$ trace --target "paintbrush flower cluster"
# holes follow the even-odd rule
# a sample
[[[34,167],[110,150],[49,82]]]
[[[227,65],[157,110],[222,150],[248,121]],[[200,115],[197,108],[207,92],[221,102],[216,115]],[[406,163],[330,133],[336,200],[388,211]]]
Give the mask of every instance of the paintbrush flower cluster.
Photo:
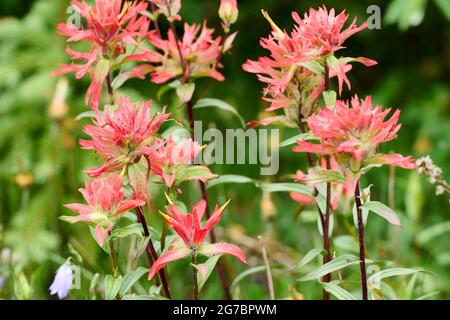
[[[223,243],[208,243],[206,237],[218,223],[226,207],[217,208],[210,217],[207,201],[202,200],[193,207],[192,213],[183,213],[180,208],[185,206],[177,198],[185,181],[199,180],[203,183],[217,177],[206,166],[192,165],[202,148],[194,139],[185,139],[181,141],[172,134],[165,136],[160,133],[172,115],[152,101],[134,102],[129,97],[121,95],[118,90],[128,79],[150,77],[152,82],[158,84],[177,79],[184,83],[202,77],[209,77],[223,82],[224,78],[219,71],[221,55],[230,49],[235,35],[225,43],[222,37],[214,37],[214,30],[206,27],[206,20],[202,26],[184,24],[184,35],[179,39],[173,23],[180,20],[181,1],[149,1],[96,0],[93,7],[83,1],[72,0],[71,5],[83,19],[79,26],[68,23],[58,25],[59,34],[68,37],[67,43],[79,42],[88,46],[88,52],[79,52],[68,47],[66,51],[70,59],[79,63],[62,64],[55,75],[74,73],[77,79],[87,76],[92,80],[87,90],[85,104],[91,107],[89,114],[93,122],[85,126],[83,131],[86,137],[80,140],[81,149],[94,151],[101,161],[101,165],[85,170],[89,178],[80,191],[86,203],[71,203],[64,206],[77,214],[61,218],[70,223],[84,222],[90,225],[95,239],[111,256],[113,276],[119,280],[120,267],[117,263],[115,244],[132,225],[123,226],[123,217],[132,210],[136,213],[135,221],[142,226],[137,235],[146,237],[146,250],[151,269],[149,279],[159,274],[157,282],[163,284],[163,295],[170,298],[166,272],[162,268],[170,261],[191,255],[195,259],[198,253],[209,257],[225,254],[233,255],[245,264],[246,260],[243,251],[234,245]],[[145,214],[145,205],[152,211],[151,195],[148,186],[153,183],[164,185],[170,205],[165,213],[160,209],[162,220],[180,236],[182,242],[174,241],[168,250],[163,251],[165,239],[153,238]],[[236,0],[221,5],[221,11],[228,29],[237,17]],[[160,14],[166,17],[170,27],[166,36],[161,35],[158,18]],[[52,285],[52,293],[61,293],[60,298],[67,295],[66,287]],[[208,212],[208,220],[203,226],[201,222],[204,212]],[[159,253],[155,250],[154,241],[158,242],[161,249]]]
[[[415,169],[415,161],[411,156],[405,157],[398,154],[386,154],[379,151],[383,144],[396,138],[401,125],[399,123],[400,111],[396,110],[389,118],[390,110],[378,105],[374,105],[370,96],[360,100],[356,94],[349,102],[338,98],[342,92],[344,82],[350,90],[351,84],[347,74],[352,68],[351,62],[359,62],[367,66],[374,66],[376,62],[367,58],[336,57],[336,53],[345,47],[345,43],[349,38],[367,27],[366,22],[357,27],[356,18],[345,28],[349,16],[344,12],[336,14],[334,9],[329,10],[324,6],[317,9],[312,8],[302,17],[296,12],[291,13],[295,24],[293,30],[289,33],[279,28],[267,13],[263,11],[264,16],[270,24],[272,31],[270,35],[260,41],[261,46],[270,52],[269,56],[260,57],[257,61],[248,60],[243,66],[244,71],[257,74],[259,80],[267,86],[263,91],[263,99],[271,104],[265,111],[275,112],[279,109],[284,110],[284,115],[274,114],[269,117],[250,122],[250,126],[278,122],[288,127],[298,127],[301,134],[296,138],[297,145],[293,147],[293,151],[307,154],[308,172],[298,171],[294,180],[309,187],[305,193],[291,192],[291,198],[302,206],[316,205],[318,210],[319,230],[323,236],[324,264],[331,260],[332,254],[330,242],[332,213],[337,210],[340,202],[347,202],[354,194],[355,200],[354,209],[359,236],[362,297],[367,300],[367,285],[365,265],[365,250],[362,211],[363,200],[369,202],[370,187],[365,194],[361,192],[359,182],[362,176],[372,168],[387,165],[410,169]],[[400,224],[393,211],[378,203],[373,210],[393,224]],[[337,92],[331,90],[331,80],[337,77]],[[331,273],[323,276],[322,282],[331,282]],[[328,299],[328,292],[324,291],[324,298]]]

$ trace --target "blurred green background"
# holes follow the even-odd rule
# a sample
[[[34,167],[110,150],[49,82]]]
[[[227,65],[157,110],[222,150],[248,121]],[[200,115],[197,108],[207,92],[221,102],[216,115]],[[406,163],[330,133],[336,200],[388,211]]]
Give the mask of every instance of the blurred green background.
[[[76,121],[75,116],[86,110],[83,101],[89,80],[77,81],[69,75],[69,94],[66,100],[67,114],[64,105],[52,103],[58,79],[50,76],[60,62],[67,62],[64,39],[56,34],[56,23],[65,21],[68,0],[0,0],[0,252],[0,299],[49,299],[48,288],[59,265],[76,250],[82,257],[82,264],[89,272],[82,282],[82,290],[72,290],[71,298],[86,298],[92,275],[97,272],[108,273],[108,256],[98,248],[85,225],[68,225],[57,218],[66,212],[61,204],[81,200],[77,190],[85,181],[84,170],[98,163],[94,155],[79,148],[77,141],[87,120]],[[293,10],[300,12],[324,4],[358,17],[359,23],[368,17],[366,10],[369,5],[376,4],[382,9],[381,30],[365,30],[351,38],[342,54],[355,57],[362,56],[377,60],[379,64],[371,69],[356,65],[350,74],[352,93],[344,89],[343,97],[373,95],[375,103],[402,109],[399,138],[383,147],[385,152],[393,151],[418,157],[429,154],[443,170],[446,178],[450,180],[450,97],[449,84],[450,54],[450,6],[447,0],[338,1],[258,0],[239,1],[240,15],[235,28],[240,31],[231,54],[224,59],[226,81],[222,83],[212,82],[206,95],[224,100],[235,106],[247,122],[256,119],[266,106],[261,100],[261,86],[254,75],[245,73],[241,67],[247,58],[254,59],[267,53],[258,45],[259,38],[268,35],[270,28],[259,12],[265,8],[279,25],[290,30],[293,23],[289,13]],[[380,268],[395,266],[425,268],[435,274],[388,280],[384,298],[410,299],[430,294],[429,298],[450,299],[450,212],[447,194],[436,198],[434,189],[423,176],[402,170],[390,171],[384,167],[372,171],[363,181],[364,186],[372,184],[372,199],[388,203],[395,208],[404,228],[393,228],[380,218],[371,215],[367,231],[368,258],[379,261]],[[220,203],[233,199],[219,229],[221,237],[242,246],[250,258],[249,267],[263,264],[257,235],[263,235],[273,265],[277,298],[295,298],[316,299],[321,297],[321,290],[317,283],[295,283],[296,274],[286,271],[311,249],[321,245],[314,214],[306,210],[296,219],[297,205],[285,194],[263,195],[254,186],[229,184],[210,190],[211,199]],[[189,22],[208,21],[208,26],[219,28],[217,13],[219,1],[183,0],[182,16]],[[236,297],[247,299],[267,299],[265,273],[254,273],[233,288]],[[339,253],[354,251],[356,242],[351,230],[351,216],[340,215],[336,220],[334,249]],[[303,155],[292,153],[288,147],[281,150],[280,171],[276,177],[267,177],[271,181],[287,181],[286,175],[305,168],[306,161]],[[180,262],[170,267],[169,272],[177,278],[171,282],[176,299],[189,297],[190,279],[186,272],[187,263]],[[122,90],[137,99],[155,98],[157,88],[147,80],[129,82]],[[233,117],[219,112],[201,111],[199,116],[206,124],[220,128],[234,128],[240,126]],[[260,179],[258,165],[215,165],[210,168],[217,174],[238,174]],[[221,286],[214,273],[202,294],[202,298],[221,298]],[[356,289],[359,275],[356,266],[343,272],[344,280]],[[247,268],[226,257],[225,262],[232,279]],[[198,200],[197,185],[193,186],[182,195],[189,205]],[[126,261],[128,244],[122,243],[119,252],[124,269]],[[283,138],[295,135],[296,130],[281,130]],[[154,190],[154,199],[161,199],[160,190]],[[135,265],[145,265],[142,257]]]

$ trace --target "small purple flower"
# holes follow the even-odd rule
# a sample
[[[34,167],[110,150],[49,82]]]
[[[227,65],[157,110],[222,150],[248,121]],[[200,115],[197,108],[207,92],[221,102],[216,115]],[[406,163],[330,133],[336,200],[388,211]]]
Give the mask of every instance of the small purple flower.
[[[51,295],[57,294],[60,300],[64,299],[67,295],[72,286],[72,282],[73,276],[72,268],[70,262],[66,262],[66,263],[59,267],[56,273],[54,280],[49,289]]]
[[[5,281],[5,277],[4,276],[0,276],[0,290],[3,286]]]

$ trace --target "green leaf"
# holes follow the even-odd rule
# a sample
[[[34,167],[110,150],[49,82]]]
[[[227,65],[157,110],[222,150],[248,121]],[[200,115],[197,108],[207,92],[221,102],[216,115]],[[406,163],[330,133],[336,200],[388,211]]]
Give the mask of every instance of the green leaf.
[[[183,182],[193,180],[197,180],[200,178],[202,178],[206,180],[214,179],[218,177],[218,175],[212,173],[208,167],[204,166],[194,165],[196,166],[189,166],[179,170],[177,172],[175,185],[179,185]]]
[[[331,54],[326,57],[326,62],[330,69],[339,69],[339,67],[340,61],[332,54]]]
[[[98,282],[99,278],[100,280],[100,275],[99,273],[95,273],[90,283],[89,290],[89,296],[91,300],[95,299],[96,295],[96,289]]]
[[[133,223],[135,224],[131,224],[124,227],[118,227],[113,229],[111,233],[112,237],[115,238],[123,238],[127,237],[131,235],[136,235],[142,237],[143,237],[142,230],[142,225],[138,223]]]
[[[94,78],[98,79],[102,79],[106,78],[110,70],[110,61],[106,59],[100,59],[100,60],[97,64],[94,71]]]
[[[300,260],[301,261],[297,264],[296,269],[297,271],[301,269],[304,266],[316,258],[318,255],[326,253],[324,249],[320,249],[316,248],[311,250]]]
[[[148,268],[140,267],[134,271],[128,273],[124,276],[120,286],[119,293],[121,296],[125,296],[128,292],[139,279],[145,274],[149,272]]]
[[[162,137],[166,140],[167,140],[172,136],[175,142],[178,144],[182,142],[191,138],[191,134],[190,133],[186,128],[178,126],[172,126],[166,130],[162,133]]]
[[[204,108],[213,107],[233,113],[239,120],[242,126],[243,127],[247,126],[246,125],[244,120],[237,110],[229,104],[221,100],[212,98],[203,98],[205,99],[201,99],[194,105],[193,109],[200,109]]]
[[[328,274],[344,268],[348,266],[354,265],[359,263],[359,259],[355,256],[350,254],[345,254],[323,265],[306,275],[297,280],[302,282],[307,281],[315,280],[319,279]]]
[[[330,170],[321,170],[317,171],[313,171],[309,172],[305,181],[308,185],[313,185],[321,183],[326,183],[330,182],[333,183],[344,184],[346,180],[342,172]]]
[[[329,91],[324,91],[323,94],[324,101],[326,106],[333,107],[334,107],[336,102],[337,94],[335,91],[331,90]]]
[[[324,74],[324,68],[320,63],[313,61],[306,61],[308,62],[303,62],[299,63],[301,66],[320,76],[323,76]]]
[[[248,177],[239,175],[222,175],[217,178],[213,180],[208,181],[206,185],[207,189],[211,188],[218,185],[232,183],[237,183],[241,184],[246,183],[254,183],[256,182],[252,179]]]
[[[301,194],[313,196],[313,190],[303,185],[296,183],[262,183],[258,186],[266,192],[270,193],[281,192],[296,192]]]
[[[96,118],[96,115],[94,111],[90,110],[91,111],[86,111],[81,113],[77,115],[75,119],[77,120],[75,121],[79,121],[85,118]]]
[[[112,300],[116,299],[117,296],[121,287],[122,280],[122,276],[115,278],[111,275],[106,275],[105,278],[104,282],[105,290],[105,300]]]
[[[333,242],[334,246],[339,249],[343,250],[346,252],[358,252],[358,244],[354,238],[355,237],[353,237],[349,235],[342,235],[340,236],[334,237]]]
[[[311,140],[315,140],[317,138],[311,133],[307,133],[303,134],[300,134],[287,139],[280,144],[280,147],[284,147],[289,146],[295,144],[299,140],[307,141]]]
[[[380,202],[374,201],[368,201],[361,206],[361,208],[367,209],[377,214],[387,220],[391,224],[400,226],[401,224],[399,219],[395,212],[387,206]]]
[[[72,256],[74,256],[76,260],[80,263],[83,263],[83,259],[80,253],[69,243],[67,245],[70,252]]]
[[[193,266],[199,271],[198,274],[197,283],[198,281],[198,288],[200,292],[209,278],[217,263],[221,256],[222,255],[217,255],[210,257],[205,263]]]
[[[331,214],[329,220],[329,226],[328,233],[331,238],[332,232],[333,234],[334,222],[334,216],[335,215]],[[317,224],[318,230],[320,235],[323,236],[323,229],[321,221],[320,216],[317,216]],[[324,213],[326,209],[325,208],[322,212]]]
[[[368,282],[372,283],[370,284],[375,284],[386,278],[391,277],[400,276],[404,276],[414,274],[418,272],[427,272],[424,270],[413,269],[407,268],[389,268],[391,269],[386,269],[378,272],[372,275],[368,278]]]
[[[417,240],[418,244],[423,245],[425,244],[434,238],[450,232],[450,221],[446,221],[446,222],[436,224],[426,229],[421,231],[417,236]]]
[[[14,292],[18,300],[25,300],[30,299],[31,291],[31,287],[24,273],[23,274],[22,272],[17,275],[14,276]]]
[[[368,187],[361,191],[361,201],[363,205],[366,201],[370,201],[370,199],[371,189],[372,185],[369,185]],[[356,203],[354,203],[352,208],[353,220],[355,228],[358,229],[358,220],[357,216]],[[362,208],[363,225],[366,226],[368,217],[369,210],[365,208]]]
[[[163,86],[158,90],[157,95],[157,99],[160,100],[164,95],[166,93],[177,88],[181,85],[181,82],[179,80],[175,80]]]
[[[337,299],[342,300],[357,300],[351,293],[340,287],[332,282],[327,283],[323,282],[319,282],[324,289],[326,291],[334,295]]]
[[[256,273],[262,272],[266,270],[266,268],[263,264],[262,266],[256,266],[248,269],[238,275],[233,281],[231,285],[231,287],[232,289],[236,287],[238,283],[247,277]]]
[[[183,84],[177,87],[176,90],[177,95],[180,100],[181,103],[185,103],[191,100],[194,92],[195,90],[195,83],[186,83],[188,84]]]
[[[418,297],[419,298],[413,299],[416,300],[427,300],[432,297],[437,295],[441,293],[438,291],[433,291],[435,292],[431,292]]]

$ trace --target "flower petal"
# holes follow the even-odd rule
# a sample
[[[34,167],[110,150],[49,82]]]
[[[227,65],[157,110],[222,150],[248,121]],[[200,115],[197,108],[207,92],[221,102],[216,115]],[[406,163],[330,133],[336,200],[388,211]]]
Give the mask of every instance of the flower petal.
[[[180,248],[174,248],[170,249],[159,257],[154,263],[151,268],[149,273],[148,280],[151,280],[159,270],[169,263],[173,261],[181,259],[187,256],[191,253],[191,249],[187,247],[182,247]]]
[[[213,243],[215,244],[210,244],[204,245],[200,248],[199,253],[209,256],[213,255],[222,254],[226,254],[234,256],[241,261],[241,262],[246,264],[247,262],[245,255],[242,250],[238,247],[234,245],[226,243]]]

